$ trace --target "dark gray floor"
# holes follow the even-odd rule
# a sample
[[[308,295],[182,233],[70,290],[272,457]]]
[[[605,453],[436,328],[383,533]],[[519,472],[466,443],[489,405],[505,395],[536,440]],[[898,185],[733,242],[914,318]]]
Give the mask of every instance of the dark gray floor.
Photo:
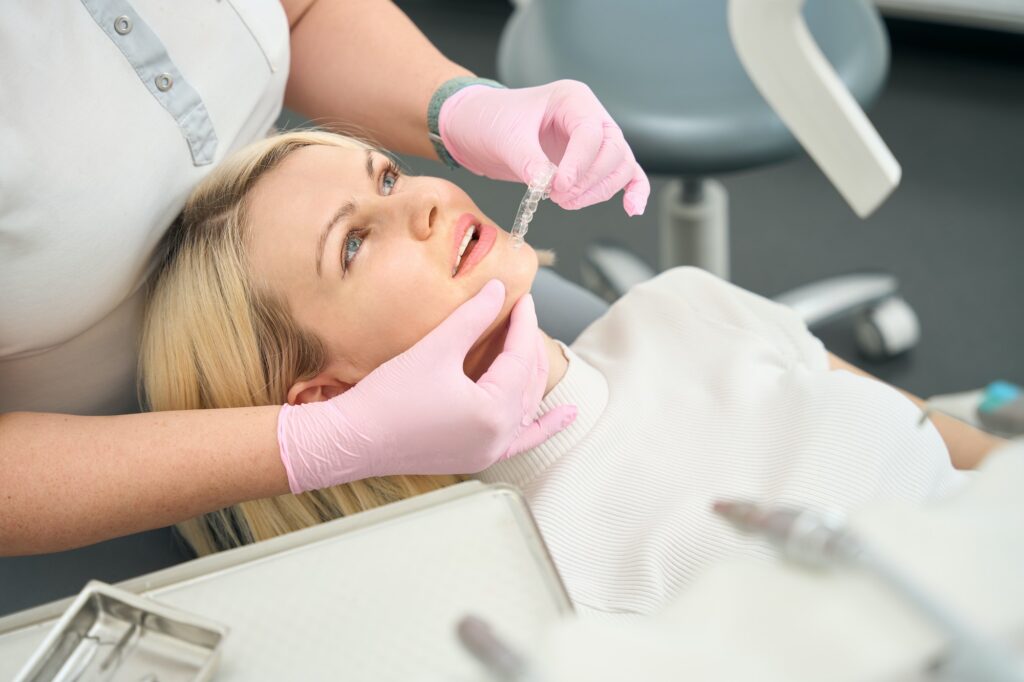
[[[879,365],[860,363],[881,377],[923,395],[973,388],[1000,377],[1024,383],[1024,317],[1021,302],[1024,280],[1024,138],[1024,42],[1019,38],[975,31],[940,31],[896,24],[891,81],[870,115],[904,167],[903,184],[871,220],[860,223],[810,161],[804,157],[778,166],[723,178],[732,196],[733,274],[736,283],[767,296],[815,278],[861,268],[883,268],[900,275],[905,293],[921,317],[924,336],[920,347],[907,357]],[[163,530],[57,555],[0,560],[0,615],[75,593],[90,576],[113,582],[178,562],[185,556]],[[494,45],[510,9],[499,0],[404,0],[398,2],[445,53],[483,76],[494,76]],[[616,203],[569,213],[544,204],[531,228],[530,243],[559,252],[558,272],[577,280],[582,244],[603,237],[627,242],[654,263],[656,243],[654,212],[628,221]],[[521,187],[484,180],[460,170],[449,176],[462,185],[490,216],[510,222],[521,195]],[[827,344],[841,355],[853,355],[847,330],[840,326],[821,333]],[[409,163],[419,173],[446,174],[439,165],[416,160]]]

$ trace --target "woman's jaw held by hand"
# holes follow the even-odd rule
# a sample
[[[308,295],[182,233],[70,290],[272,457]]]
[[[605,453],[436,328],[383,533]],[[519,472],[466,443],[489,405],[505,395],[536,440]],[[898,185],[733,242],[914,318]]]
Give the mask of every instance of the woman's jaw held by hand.
[[[402,176],[386,155],[375,150],[315,145],[296,150],[255,183],[246,204],[250,238],[248,254],[254,281],[282,300],[298,325],[321,340],[325,347],[328,362],[319,374],[297,381],[288,395],[289,403],[322,400],[342,392],[377,367],[415,344],[492,279],[502,280],[506,290],[502,310],[467,355],[464,368],[469,378],[478,379],[502,350],[512,307],[530,288],[538,267],[536,252],[528,245],[514,250],[508,234],[494,225],[459,187],[441,178]],[[561,377],[564,359],[556,344],[545,336],[545,343],[555,350],[550,378]]]

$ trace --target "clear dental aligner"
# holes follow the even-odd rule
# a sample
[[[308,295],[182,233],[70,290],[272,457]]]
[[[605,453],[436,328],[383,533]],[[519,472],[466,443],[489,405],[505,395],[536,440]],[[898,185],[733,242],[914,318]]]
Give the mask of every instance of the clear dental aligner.
[[[517,249],[522,246],[526,232],[540,201],[549,197],[554,176],[558,166],[549,162],[547,166],[540,172],[534,175],[520,204],[511,229],[512,246]]]

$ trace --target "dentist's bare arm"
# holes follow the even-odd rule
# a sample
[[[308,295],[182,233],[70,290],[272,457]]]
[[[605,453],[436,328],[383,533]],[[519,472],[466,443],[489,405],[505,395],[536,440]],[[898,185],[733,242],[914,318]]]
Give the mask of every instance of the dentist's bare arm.
[[[342,123],[342,132],[371,135],[378,143],[391,150],[432,158],[437,158],[427,136],[426,114],[429,100],[439,85],[456,76],[471,75],[469,71],[446,58],[391,0],[281,0],[291,27],[291,65],[285,100],[286,106],[327,127]]]
[[[137,531],[161,527],[245,500],[287,493],[289,489],[276,435],[279,406],[249,408],[148,413],[106,417],[84,417],[58,414],[12,413],[0,415],[0,556],[38,553],[69,549]]]
[[[972,469],[977,467],[990,452],[1006,444],[1005,440],[982,431],[948,415],[940,413],[931,413],[930,418],[946,445],[953,465],[958,469]],[[876,381],[880,380],[829,352],[830,369],[841,369]],[[896,388],[923,410],[925,406],[924,400],[906,391]]]

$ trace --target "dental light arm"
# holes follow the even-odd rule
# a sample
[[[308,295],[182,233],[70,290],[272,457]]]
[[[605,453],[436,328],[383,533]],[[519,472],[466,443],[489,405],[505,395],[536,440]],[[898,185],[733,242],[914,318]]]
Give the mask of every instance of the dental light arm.
[[[898,184],[901,176],[900,166],[863,111],[825,58],[808,30],[800,12],[805,0],[730,0],[728,10],[731,37],[740,60],[757,89],[861,219],[867,217],[883,202]]]

